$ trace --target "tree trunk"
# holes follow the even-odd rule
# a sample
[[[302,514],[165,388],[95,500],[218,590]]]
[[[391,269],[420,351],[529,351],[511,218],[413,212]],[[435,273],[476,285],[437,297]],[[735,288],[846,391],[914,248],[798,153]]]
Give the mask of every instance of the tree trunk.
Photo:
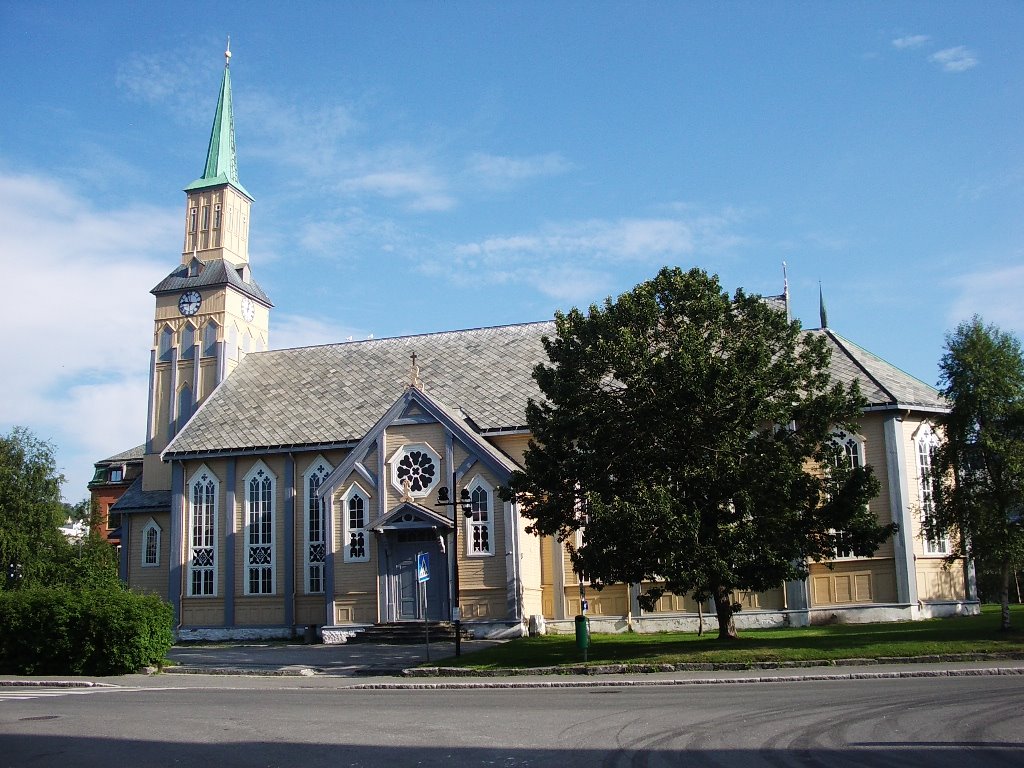
[[[1009,604],[1009,587],[1011,568],[1009,561],[1003,563],[1002,572],[1001,597],[1001,630],[1006,631],[1010,630],[1011,626]]]
[[[731,595],[728,589],[722,586],[715,587],[713,598],[719,625],[719,640],[735,639],[737,636],[733,614]]]

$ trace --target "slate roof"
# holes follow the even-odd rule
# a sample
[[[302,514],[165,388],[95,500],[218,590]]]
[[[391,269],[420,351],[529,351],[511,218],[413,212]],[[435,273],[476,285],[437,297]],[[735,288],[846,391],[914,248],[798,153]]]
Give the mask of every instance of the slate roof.
[[[829,329],[807,330],[808,334],[824,335],[832,350],[831,371],[833,378],[847,385],[855,379],[859,381],[862,392],[872,407],[896,406],[927,410],[948,411],[949,404],[936,389],[908,374],[882,359]]]
[[[116,463],[120,463],[130,461],[141,461],[145,453],[145,443],[133,448],[126,450],[107,458],[96,462],[97,464]]]
[[[143,491],[143,478],[141,474],[110,508],[110,512],[117,513],[140,513],[150,511],[156,512],[167,511],[171,505],[171,490]]]
[[[415,353],[426,393],[452,410],[460,409],[482,433],[524,429],[527,398],[542,399],[532,375],[533,367],[547,360],[540,338],[554,334],[554,322],[544,322],[418,335],[248,354],[233,373],[219,386],[165,450],[164,458],[304,446],[354,445],[368,433],[405,390],[410,381],[411,355]],[[824,334],[832,351],[832,374],[845,385],[857,379],[871,407],[910,407],[928,410],[945,410],[948,406],[936,390],[826,328],[806,333]]]
[[[165,450],[164,456],[276,447],[353,444],[360,440],[403,393],[410,382],[411,354],[416,353],[424,390],[450,408],[461,408],[483,433],[526,427],[525,407],[528,397],[541,398],[531,374],[535,364],[546,360],[540,337],[554,333],[554,322],[545,322],[371,340],[249,354],[207,400]]]
[[[203,269],[197,274],[189,276],[189,264],[180,265],[150,291],[155,295],[165,293],[182,291],[191,288],[201,288],[228,284],[268,307],[274,306],[264,290],[254,281],[245,282],[231,263],[221,258],[203,262]]]

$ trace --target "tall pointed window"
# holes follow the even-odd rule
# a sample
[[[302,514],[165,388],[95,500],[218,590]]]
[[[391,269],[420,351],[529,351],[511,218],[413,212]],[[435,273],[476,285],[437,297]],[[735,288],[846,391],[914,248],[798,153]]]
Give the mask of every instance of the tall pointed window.
[[[193,476],[188,485],[189,530],[187,587],[189,596],[216,596],[216,524],[219,489],[219,481],[204,465]]]
[[[348,562],[364,562],[369,560],[369,543],[368,539],[369,513],[369,500],[367,495],[358,485],[353,484],[342,498],[344,526],[343,531],[343,561]]]
[[[317,499],[317,492],[321,484],[333,468],[320,457],[316,458],[304,476],[305,507],[305,589],[307,594],[316,594],[323,593],[325,589],[325,566],[327,550],[326,529],[326,520],[327,502]]]
[[[840,454],[836,457],[837,466],[855,469],[865,466],[864,445],[863,438],[840,430],[833,437],[840,450]],[[847,535],[845,531],[840,530],[834,532],[836,536],[835,559],[851,559],[857,556],[847,542]]]
[[[212,319],[207,322],[203,329],[202,355],[208,357],[216,355],[218,331],[219,325]]]
[[[175,432],[179,431],[192,416],[194,404],[192,388],[187,382],[180,387],[178,394],[178,412]]]
[[[195,355],[196,331],[195,326],[186,321],[181,330],[180,337],[180,358],[186,360],[193,359]]]
[[[274,503],[276,478],[260,460],[244,478],[245,495],[245,560],[246,566],[245,595],[269,595],[275,593],[274,532]]]
[[[935,512],[932,477],[932,465],[934,453],[938,445],[938,440],[931,427],[926,424],[921,429],[916,438],[916,449],[918,469],[919,495],[922,529],[926,528],[928,524],[934,519]],[[925,553],[929,555],[949,555],[950,547],[948,537],[929,537],[925,532],[924,537],[924,544]]]
[[[471,502],[471,515],[466,521],[466,531],[467,555],[473,557],[494,555],[494,524],[493,519],[494,493],[491,485],[478,476],[471,481],[469,485]]]
[[[163,361],[170,361],[173,356],[173,348],[174,334],[172,328],[168,325],[164,325],[159,332],[158,345],[158,360]]]

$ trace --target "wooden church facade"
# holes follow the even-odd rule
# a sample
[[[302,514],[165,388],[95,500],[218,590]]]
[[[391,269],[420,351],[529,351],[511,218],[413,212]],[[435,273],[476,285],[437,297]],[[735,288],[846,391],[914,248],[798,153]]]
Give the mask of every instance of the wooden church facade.
[[[204,175],[186,188],[185,237],[180,264],[157,286],[146,443],[142,474],[111,509],[121,515],[121,574],[133,589],[160,594],[174,605],[180,638],[286,637],[311,624],[335,641],[371,624],[457,617],[477,636],[515,636],[531,625],[567,632],[586,599],[595,629],[647,631],[696,628],[700,610],[690,597],[666,595],[653,612],[641,611],[636,598],[644,585],[609,585],[600,592],[577,580],[562,544],[528,534],[515,503],[501,500],[497,491],[522,463],[529,439],[525,415],[527,399],[541,397],[530,373],[545,357],[540,339],[555,330],[549,321],[267,352],[272,302],[252,277],[248,256],[248,218],[252,199],[237,179],[229,70],[226,65]],[[813,565],[807,581],[787,583],[767,592],[740,595],[739,626],[920,618],[977,610],[970,568],[944,568],[947,543],[925,540],[920,528],[931,502],[923,478],[935,439],[932,420],[947,407],[936,391],[831,331],[820,329],[832,349],[832,375],[841,382],[858,380],[870,403],[856,435],[842,436],[848,460],[873,465],[883,490],[870,504],[881,522],[897,521],[901,532],[869,559],[838,553],[831,565]],[[424,554],[430,577],[422,588],[417,569]]]

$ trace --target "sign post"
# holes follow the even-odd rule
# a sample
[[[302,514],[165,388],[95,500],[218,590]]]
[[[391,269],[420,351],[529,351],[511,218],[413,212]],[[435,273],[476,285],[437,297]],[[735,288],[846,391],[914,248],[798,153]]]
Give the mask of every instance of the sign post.
[[[425,637],[426,647],[426,659],[430,662],[429,631],[429,623],[427,613],[427,582],[430,578],[429,567],[429,554],[425,552],[418,552],[416,560],[416,568],[417,580],[421,588],[422,611],[424,620]]]

